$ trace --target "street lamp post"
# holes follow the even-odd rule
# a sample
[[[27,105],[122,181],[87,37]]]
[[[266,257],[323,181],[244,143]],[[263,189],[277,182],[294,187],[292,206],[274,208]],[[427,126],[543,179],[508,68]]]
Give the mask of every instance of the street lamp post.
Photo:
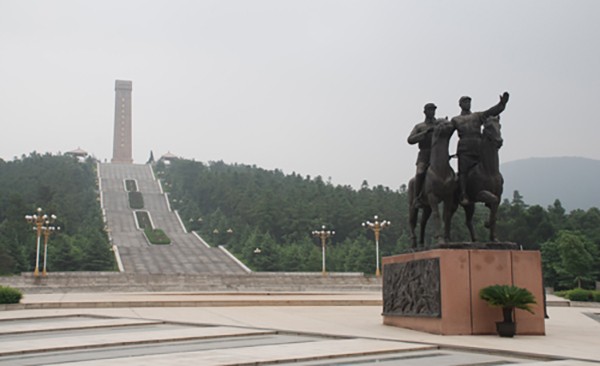
[[[37,235],[36,256],[36,263],[34,272],[34,276],[37,277],[39,276],[39,263],[40,249],[41,239],[43,228],[56,220],[56,216],[53,214],[49,216],[47,214],[43,214],[43,209],[38,207],[36,211],[33,215],[26,215],[25,218],[27,222],[35,225],[32,230],[36,230]]]
[[[42,276],[46,276],[47,272],[46,270],[47,258],[47,249],[48,239],[50,235],[56,231],[60,230],[60,227],[51,226],[49,221],[46,221],[46,226],[42,226],[42,232],[44,236],[44,258]],[[57,217],[53,215],[52,215],[55,219]]]
[[[234,232],[232,228],[228,228],[227,231],[222,231],[228,235],[225,237],[221,236],[221,230],[220,232],[218,228],[215,228],[212,232],[214,236],[214,240],[222,244],[226,245],[231,238],[233,233]]]
[[[312,235],[321,239],[322,251],[322,275],[325,276],[326,274],[326,265],[325,254],[326,250],[325,250],[327,238],[331,237],[335,235],[335,231],[333,231],[325,230],[325,225],[323,225],[321,229],[322,230],[318,230],[312,231]]]
[[[379,252],[379,241],[380,231],[384,228],[389,226],[392,222],[384,220],[379,221],[378,217],[376,214],[374,217],[374,222],[367,221],[362,223],[363,227],[371,229],[374,232],[376,245],[376,276],[379,277],[380,275]]]

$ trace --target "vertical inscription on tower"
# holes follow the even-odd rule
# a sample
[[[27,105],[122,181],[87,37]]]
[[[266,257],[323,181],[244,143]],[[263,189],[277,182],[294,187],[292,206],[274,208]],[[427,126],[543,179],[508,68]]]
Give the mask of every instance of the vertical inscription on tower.
[[[132,163],[132,110],[131,105],[132,81],[116,80],[115,87],[115,114],[114,127],[113,150],[113,156],[111,160],[112,163]]]

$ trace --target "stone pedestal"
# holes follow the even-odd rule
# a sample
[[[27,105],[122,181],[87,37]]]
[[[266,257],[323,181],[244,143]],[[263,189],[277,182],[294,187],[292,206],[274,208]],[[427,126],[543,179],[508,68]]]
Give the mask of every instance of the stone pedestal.
[[[478,297],[480,289],[489,285],[506,284],[525,288],[532,292],[538,304],[532,306],[534,314],[521,310],[515,310],[515,319],[517,326],[517,335],[545,335],[542,273],[540,251],[530,251],[482,249],[434,249],[427,251],[405,254],[383,258],[383,298],[384,302],[383,319],[384,324],[444,335],[496,334],[495,322],[502,321],[502,312],[500,308],[493,308]]]

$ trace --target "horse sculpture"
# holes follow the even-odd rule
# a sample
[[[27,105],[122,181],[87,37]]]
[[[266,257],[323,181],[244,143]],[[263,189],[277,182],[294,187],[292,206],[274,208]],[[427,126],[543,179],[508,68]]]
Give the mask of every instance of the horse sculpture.
[[[451,219],[458,206],[457,193],[457,183],[454,171],[450,165],[448,149],[450,138],[455,128],[447,119],[440,119],[433,130],[430,160],[430,164],[426,172],[422,195],[422,201],[423,211],[421,216],[419,244],[424,247],[424,236],[426,224],[431,214],[433,214],[435,229],[435,239],[439,244],[450,240]],[[410,231],[413,248],[417,248],[417,238],[415,233],[418,217],[417,197],[415,196],[414,177],[409,183],[408,191],[409,205],[409,221]],[[443,201],[443,218],[444,227],[442,232],[442,221],[440,217],[439,206]]]
[[[470,204],[464,206],[466,218],[466,224],[470,233],[471,239],[474,243],[476,239],[472,221],[475,210],[475,202],[483,202],[489,209],[489,215],[485,226],[489,229],[489,241],[497,241],[496,232],[496,218],[498,207],[500,203],[503,190],[503,178],[499,170],[499,160],[498,151],[502,144],[500,118],[497,116],[487,118],[483,125],[482,138],[480,146],[480,160],[478,164],[474,166],[468,174],[467,183],[467,193],[471,200]]]
[[[415,178],[411,178],[408,184],[408,192],[409,214],[409,224],[411,240],[413,248],[417,248],[417,236],[415,232],[417,224],[419,208],[417,206],[416,201],[417,199],[415,189]],[[422,203],[422,210],[420,224],[419,244],[424,247],[425,228],[432,211],[429,205]]]

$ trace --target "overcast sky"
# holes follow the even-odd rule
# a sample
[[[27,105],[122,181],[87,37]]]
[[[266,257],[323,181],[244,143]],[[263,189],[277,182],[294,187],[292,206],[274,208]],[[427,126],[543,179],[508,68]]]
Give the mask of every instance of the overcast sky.
[[[501,92],[510,91],[511,99],[502,117],[504,144],[500,152],[502,162],[532,157],[577,156],[600,159],[598,106],[600,95],[600,1],[507,0],[503,1],[352,1],[348,0],[198,1],[42,1],[0,0],[0,158],[7,160],[33,151],[59,153],[80,147],[102,160],[111,158],[115,101],[115,79],[133,81],[133,157],[136,163],[146,163],[151,149],[157,158],[168,151],[188,159],[246,164],[332,179],[333,183],[359,187],[362,181],[396,189],[414,174],[417,147],[405,141],[414,125],[423,120],[423,105],[430,101],[438,105],[437,117],[457,116],[459,96],[471,95],[473,111],[484,110],[498,102]]]

